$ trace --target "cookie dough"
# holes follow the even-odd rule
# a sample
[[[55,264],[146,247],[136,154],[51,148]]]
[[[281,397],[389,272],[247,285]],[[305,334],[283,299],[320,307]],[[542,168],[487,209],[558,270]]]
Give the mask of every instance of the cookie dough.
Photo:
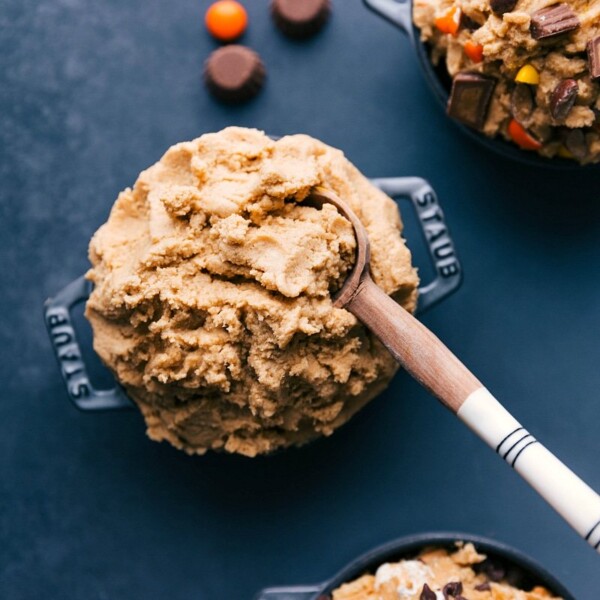
[[[414,0],[413,16],[415,25],[421,30],[421,39],[431,45],[431,58],[434,64],[444,62],[448,72],[455,82],[458,76],[474,72],[489,77],[495,84],[490,102],[480,93],[476,108],[468,107],[465,111],[484,116],[481,126],[477,118],[465,118],[464,109],[474,97],[473,85],[460,102],[460,93],[466,86],[452,91],[457,103],[450,102],[448,114],[470,125],[476,124],[489,137],[500,135],[526,149],[535,150],[545,157],[561,156],[579,161],[583,164],[600,162],[600,80],[595,72],[596,50],[594,40],[600,41],[600,1],[570,0],[561,3],[554,0]]]
[[[91,239],[89,254],[93,266],[86,276],[95,284],[85,311],[94,331],[94,348],[144,414],[149,437],[156,441],[165,440],[193,455],[214,449],[254,456],[330,434],[385,387],[397,369],[393,358],[350,312],[332,307],[332,297],[354,264],[355,240],[350,223],[329,205],[320,210],[302,202],[315,186],[324,185],[348,202],[369,231],[372,253],[372,273],[376,282],[408,310],[416,308],[418,278],[402,235],[402,225],[396,203],[373,186],[340,152],[306,135],[287,136],[275,141],[255,129],[230,128],[171,147],[158,163],[141,173],[133,188],[120,193],[108,220]]]
[[[367,574],[354,581],[343,585],[333,592],[332,600],[450,600],[454,599],[485,600],[560,600],[544,587],[538,585],[527,592],[506,581],[510,575],[503,567],[486,561],[486,557],[476,551],[473,545],[469,543],[450,553],[445,549],[427,549],[414,559],[382,564],[373,575]]]

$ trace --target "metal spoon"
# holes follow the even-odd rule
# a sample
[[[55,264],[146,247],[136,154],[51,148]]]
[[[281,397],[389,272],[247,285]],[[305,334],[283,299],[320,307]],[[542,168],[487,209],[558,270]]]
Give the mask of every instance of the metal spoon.
[[[367,233],[361,222],[348,205],[331,191],[319,187],[314,190],[307,201],[320,207],[325,203],[333,204],[353,225],[357,244],[355,266],[334,299],[334,306],[349,310],[382,342],[398,362],[425,388],[455,414],[513,467],[593,548],[600,552],[600,496],[533,437],[491,394],[467,368],[433,333],[375,284],[370,275],[370,247]]]

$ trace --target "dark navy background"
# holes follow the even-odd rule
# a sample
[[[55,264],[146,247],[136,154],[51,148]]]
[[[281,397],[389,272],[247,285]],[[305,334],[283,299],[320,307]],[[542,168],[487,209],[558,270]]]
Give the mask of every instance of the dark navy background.
[[[600,171],[549,172],[500,159],[459,134],[438,108],[424,82],[408,42],[396,30],[365,9],[359,0],[337,0],[331,24],[321,35],[303,44],[286,41],[271,25],[265,0],[248,1],[251,27],[243,41],[261,52],[269,72],[268,86],[255,102],[238,108],[222,107],[207,95],[201,83],[202,63],[214,45],[202,25],[206,0],[4,0],[0,5],[0,194],[0,348],[0,597],[10,599],[250,599],[264,585],[321,581],[366,549],[403,534],[456,528],[506,541],[541,561],[582,600],[599,598],[600,558],[498,458],[403,373],[388,391],[333,437],[299,450],[254,460],[221,455],[194,458],[146,440],[142,420],[136,413],[80,414],[68,402],[43,325],[41,302],[87,269],[86,248],[90,236],[106,218],[118,191],[134,182],[137,172],[156,161],[170,144],[233,124],[260,127],[275,135],[304,131],[340,148],[368,176],[420,175],[431,181],[446,212],[467,275],[462,290],[423,318],[527,427],[595,488],[600,490],[600,352]]]

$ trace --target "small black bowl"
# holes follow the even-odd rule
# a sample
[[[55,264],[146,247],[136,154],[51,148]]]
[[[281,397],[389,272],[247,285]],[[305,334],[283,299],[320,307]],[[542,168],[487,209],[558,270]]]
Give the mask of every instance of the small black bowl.
[[[507,573],[507,577],[517,587],[529,588],[538,585],[546,587],[549,591],[565,600],[575,600],[574,596],[559,582],[542,567],[530,558],[516,550],[508,546],[490,539],[469,534],[441,532],[443,533],[428,533],[401,538],[376,548],[357,558],[326,582],[317,585],[271,588],[265,589],[256,596],[255,600],[324,600],[343,583],[349,582],[366,573],[373,573],[382,564],[416,556],[420,551],[427,547],[454,548],[457,541],[472,542],[477,550],[486,555],[495,564],[503,566]]]
[[[436,67],[431,63],[429,49],[425,43],[421,42],[419,29],[414,26],[412,19],[413,0],[362,0],[367,7],[400,29],[409,39],[416,52],[421,69],[431,90],[445,112],[451,85],[450,77],[443,65]],[[523,150],[500,137],[491,138],[451,118],[454,125],[458,127],[462,132],[487,148],[503,156],[531,166],[559,169],[597,169],[600,165],[594,164],[583,166],[574,161],[558,157],[548,158],[541,156],[534,152]]]

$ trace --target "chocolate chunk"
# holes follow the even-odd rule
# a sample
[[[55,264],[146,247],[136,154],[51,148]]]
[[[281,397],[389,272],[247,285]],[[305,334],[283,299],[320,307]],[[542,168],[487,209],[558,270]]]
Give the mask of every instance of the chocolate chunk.
[[[597,79],[600,78],[600,34],[588,42],[587,47],[588,62],[590,74],[593,79]]]
[[[463,590],[463,586],[462,582],[449,582],[444,586],[443,591],[444,598],[447,600],[450,598],[454,598],[457,600],[461,594]]]
[[[564,144],[568,151],[577,159],[581,161],[586,157],[588,150],[585,135],[582,129],[572,129],[567,132],[564,138]]]
[[[437,598],[436,593],[431,590],[427,584],[424,584],[421,593],[419,597],[419,600],[436,600]]]
[[[331,12],[331,4],[330,0],[272,0],[271,5],[271,13],[276,24],[282,32],[291,37],[301,38],[312,35],[321,29],[327,21]]]
[[[211,54],[205,64],[205,81],[208,88],[217,98],[227,102],[239,102],[250,99],[258,93],[264,84],[265,72],[264,66],[258,54],[249,48],[239,45],[228,45],[218,49]]]
[[[475,565],[474,570],[478,573],[483,573],[490,581],[494,582],[498,582],[502,580],[506,575],[506,570],[504,566],[498,562],[495,561],[488,558],[479,564]]]
[[[456,74],[453,80],[452,88],[447,108],[448,115],[469,126],[479,130],[483,128],[492,96],[496,83],[496,79],[476,73],[465,72]]]
[[[600,109],[593,108],[592,110],[593,110],[595,117],[594,123],[591,125],[592,129],[600,133]]]
[[[519,0],[490,0],[490,7],[493,12],[497,15],[502,15],[507,12],[511,12],[515,7],[518,1]]]
[[[489,582],[485,582],[475,586],[475,588],[474,589],[478,591],[489,591],[491,590],[491,586]]]
[[[551,94],[549,106],[552,117],[557,120],[563,120],[567,117],[575,102],[579,89],[578,83],[573,79],[566,79],[559,83]]]
[[[470,31],[474,31],[480,28],[481,24],[471,18],[461,11],[460,20],[460,25],[459,23],[460,28],[466,29]]]
[[[579,19],[569,5],[565,3],[560,3],[538,10],[531,15],[530,32],[533,38],[537,40],[543,39],[571,31],[579,27],[580,23]]]
[[[517,83],[511,94],[511,114],[520,124],[526,127],[528,126],[535,106],[533,92],[530,85],[526,84]]]

